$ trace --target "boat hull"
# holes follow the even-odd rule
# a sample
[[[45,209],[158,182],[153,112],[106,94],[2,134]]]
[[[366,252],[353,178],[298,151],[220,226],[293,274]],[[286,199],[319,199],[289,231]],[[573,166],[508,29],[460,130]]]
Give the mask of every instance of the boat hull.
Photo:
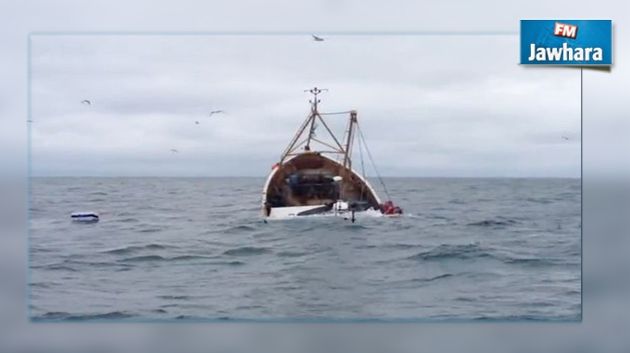
[[[380,206],[380,200],[367,180],[350,168],[345,167],[331,158],[316,152],[304,152],[287,159],[283,163],[274,166],[264,186],[262,196],[262,211],[264,217],[280,219],[303,216],[320,215],[340,215],[351,212],[378,211]]]

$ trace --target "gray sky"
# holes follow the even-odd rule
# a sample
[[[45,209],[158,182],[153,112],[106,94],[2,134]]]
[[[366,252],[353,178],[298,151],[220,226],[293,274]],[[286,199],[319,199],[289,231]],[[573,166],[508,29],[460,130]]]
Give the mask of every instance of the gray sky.
[[[518,59],[517,36],[520,19],[551,18],[609,18],[613,20],[614,64],[612,73],[584,71],[584,176],[630,174],[627,152],[630,147],[627,91],[630,69],[625,63],[630,50],[628,26],[630,3],[611,0],[595,2],[564,0],[551,2],[539,0],[516,3],[492,0],[423,2],[399,0],[388,1],[362,0],[323,1],[304,4],[289,0],[214,2],[200,2],[196,0],[162,1],[139,1],[97,0],[82,2],[67,0],[51,1],[33,0],[27,3],[3,2],[0,6],[0,46],[2,50],[0,72],[4,84],[0,86],[0,164],[4,166],[3,172],[18,177],[25,175],[27,168],[27,80],[25,76],[28,60],[27,35],[35,31],[177,32],[194,31],[303,31],[307,32],[344,31],[394,32],[399,31],[498,31],[515,33],[514,37],[492,37],[498,41],[507,41],[508,50],[486,45],[467,52],[461,51],[451,60],[483,75],[504,67],[515,72],[503,76],[518,82],[520,77],[526,79],[568,74],[569,69],[524,69],[515,65]],[[77,161],[79,156],[61,155],[50,147],[53,135],[47,133],[43,116],[37,116],[42,120],[34,123],[33,138],[42,137],[41,142],[33,141],[33,170],[37,175],[89,174],[98,175],[187,174],[194,175],[192,167],[199,168],[198,175],[212,175],[217,169],[207,170],[216,156],[209,150],[198,163],[152,163],[148,155],[132,159],[130,154],[106,158],[100,155],[98,163],[88,165],[89,159],[73,165],[60,160]],[[494,169],[478,164],[469,157],[458,158],[475,166],[462,171],[464,164],[452,164],[439,156],[430,157],[423,151],[424,158],[404,166],[404,174],[423,175],[495,174],[506,175],[528,175],[577,174],[578,164],[572,160],[558,158],[575,167],[559,168],[555,160],[548,167],[541,161],[556,153],[543,148],[520,158],[504,157]],[[358,107],[374,154],[387,154],[378,158],[382,170],[392,154],[375,145],[383,132],[369,127],[370,118],[363,107]],[[444,40],[439,48],[433,47],[424,51],[424,55],[454,54]],[[496,62],[473,66],[473,57],[482,54],[491,49],[487,56],[496,58]],[[61,37],[33,37],[34,55],[47,42]],[[265,171],[260,173],[254,164],[239,163],[248,167],[253,175],[266,175],[268,162],[255,161],[264,165]],[[433,72],[448,70],[447,66],[432,66],[417,64],[414,69],[428,69]],[[170,52],[151,58],[151,62],[167,62],[169,57],[178,53]],[[89,37],[82,50],[91,51],[99,41]],[[441,158],[446,168],[429,168],[430,161]],[[288,135],[273,155],[265,154],[265,158],[274,161],[286,142]],[[473,43],[473,37],[448,37],[463,43]],[[463,70],[452,69],[449,73],[459,79]],[[296,90],[285,90],[282,94],[301,94],[301,86]],[[532,145],[518,144],[518,149],[531,149]],[[514,146],[495,152],[507,154]],[[493,158],[475,158],[489,164]],[[55,49],[64,50],[59,44]],[[371,55],[377,51],[368,49]],[[66,90],[70,87],[57,87]]]
[[[265,176],[307,113],[309,96],[302,91],[315,85],[330,89],[322,97],[322,111],[357,109],[361,125],[381,173],[393,176],[579,176],[580,162],[579,70],[572,69],[531,69],[517,65],[519,36],[324,35],[326,42],[315,42],[307,35],[50,36],[32,36],[32,166],[34,175],[159,176]],[[224,109],[229,114],[208,116],[211,109]],[[91,107],[81,104],[82,99],[91,99]]]

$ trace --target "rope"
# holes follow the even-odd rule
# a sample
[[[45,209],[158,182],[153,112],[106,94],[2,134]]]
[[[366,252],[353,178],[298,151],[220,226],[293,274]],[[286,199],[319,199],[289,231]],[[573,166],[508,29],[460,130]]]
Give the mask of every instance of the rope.
[[[341,138],[342,143],[346,140],[349,128],[349,126],[348,124],[348,128],[346,128],[344,129],[344,133],[342,139]],[[339,164],[341,161],[342,155],[338,155],[336,159],[336,160]]]
[[[385,184],[378,170],[371,153],[365,141],[365,138],[361,129],[358,124],[357,126],[357,130],[359,131],[360,139],[362,139],[367,153],[371,163],[376,173],[377,177],[383,188],[389,200],[391,200],[391,197]]]
[[[344,114],[348,114],[352,111],[342,111],[340,112],[333,112],[323,113],[319,113],[319,115],[337,115]]]
[[[359,138],[358,141],[361,166],[362,177],[367,181],[366,176],[364,164],[363,152],[363,147],[361,141],[363,139]],[[365,186],[365,183],[361,183],[361,198],[363,198]]]

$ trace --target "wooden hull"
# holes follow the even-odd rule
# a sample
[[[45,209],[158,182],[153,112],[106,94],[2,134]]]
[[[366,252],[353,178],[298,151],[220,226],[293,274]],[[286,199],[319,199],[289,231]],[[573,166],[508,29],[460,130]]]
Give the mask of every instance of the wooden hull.
[[[296,216],[311,215],[330,211],[334,212],[333,207],[348,206],[345,211],[352,210],[360,211],[373,210],[379,210],[380,200],[368,182],[357,173],[351,169],[346,168],[336,161],[317,152],[304,152],[286,160],[281,164],[275,166],[268,177],[263,190],[262,201],[263,216],[268,217],[278,214],[285,216]]]

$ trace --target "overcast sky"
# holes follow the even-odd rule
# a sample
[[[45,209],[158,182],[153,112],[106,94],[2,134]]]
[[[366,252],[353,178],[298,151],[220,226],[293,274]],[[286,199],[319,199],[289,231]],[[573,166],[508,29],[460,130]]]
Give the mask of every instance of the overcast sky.
[[[493,176],[580,177],[580,74],[578,69],[534,69],[518,66],[518,35],[435,36],[419,35],[323,35],[325,42],[314,42],[307,33],[300,35],[188,35],[82,36],[38,35],[32,36],[32,169],[34,175],[105,176],[265,176],[309,110],[308,97],[302,90],[316,86],[330,89],[322,95],[321,111],[358,110],[359,120],[381,173],[390,176]],[[222,108],[227,114],[208,117],[209,111]],[[92,105],[81,104],[82,99],[92,100]],[[333,116],[333,125],[343,117]]]

